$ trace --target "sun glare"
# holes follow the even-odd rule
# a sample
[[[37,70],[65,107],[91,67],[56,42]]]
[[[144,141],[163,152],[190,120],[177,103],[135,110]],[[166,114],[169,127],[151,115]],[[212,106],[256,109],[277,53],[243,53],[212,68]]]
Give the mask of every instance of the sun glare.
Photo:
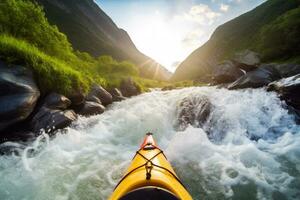
[[[166,19],[162,14],[157,11],[154,16],[144,16],[144,19],[134,20],[132,27],[137,27],[132,31],[130,33],[138,49],[156,60],[161,64],[167,67],[169,70],[174,71],[176,66],[173,65],[187,56],[189,52],[183,54],[182,48],[184,48],[182,45],[182,32],[177,30],[185,27],[179,27],[178,23],[172,19]]]

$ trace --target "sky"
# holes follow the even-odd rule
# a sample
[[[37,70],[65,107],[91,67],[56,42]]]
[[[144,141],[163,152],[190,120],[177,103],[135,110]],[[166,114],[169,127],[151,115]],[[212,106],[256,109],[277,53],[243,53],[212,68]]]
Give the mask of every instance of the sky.
[[[220,25],[254,8],[266,0],[96,0],[101,9],[105,11],[112,19],[118,27],[127,31],[135,45],[141,52],[154,59],[169,70],[173,72],[176,68],[189,54],[202,45],[208,40],[215,29]]]

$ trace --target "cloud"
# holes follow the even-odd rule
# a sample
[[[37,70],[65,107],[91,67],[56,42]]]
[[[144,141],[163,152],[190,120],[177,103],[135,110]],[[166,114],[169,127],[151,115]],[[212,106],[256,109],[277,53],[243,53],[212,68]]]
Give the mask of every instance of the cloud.
[[[222,3],[220,6],[220,10],[224,12],[227,12],[228,11],[230,6]]]
[[[241,0],[230,0],[227,2],[232,3],[241,3],[243,1]]]
[[[222,15],[220,14],[222,13],[214,12],[208,5],[204,4],[197,4],[199,5],[195,5],[190,8],[189,12],[185,13],[182,15],[177,17],[190,21],[194,22],[201,25],[212,25],[216,18],[217,18]]]

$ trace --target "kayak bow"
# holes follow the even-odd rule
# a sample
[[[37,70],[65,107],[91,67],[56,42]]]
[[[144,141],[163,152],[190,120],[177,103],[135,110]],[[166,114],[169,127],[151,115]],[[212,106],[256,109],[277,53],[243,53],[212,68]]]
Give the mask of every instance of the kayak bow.
[[[139,150],[138,150],[125,174],[116,186],[114,191],[109,200],[136,200],[140,199],[147,200],[192,200],[192,198],[181,182],[168,161],[164,154],[162,150],[158,148],[153,138],[151,133],[147,133],[145,138]]]

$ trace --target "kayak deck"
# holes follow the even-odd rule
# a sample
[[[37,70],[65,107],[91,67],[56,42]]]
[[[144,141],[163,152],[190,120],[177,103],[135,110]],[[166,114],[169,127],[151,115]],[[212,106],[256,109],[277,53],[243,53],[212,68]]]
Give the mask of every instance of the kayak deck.
[[[110,199],[111,200],[117,200],[121,199],[124,200],[131,194],[132,196],[145,194],[155,190],[157,194],[166,195],[164,199],[160,197],[158,198],[162,200],[172,200],[181,199],[188,200],[192,199],[182,183],[180,181],[170,164],[163,153],[156,145],[151,135],[147,135],[145,140],[140,149],[136,154],[133,159],[127,171],[121,180],[116,187]],[[146,199],[156,199],[159,197],[153,198],[149,198],[149,195]]]

